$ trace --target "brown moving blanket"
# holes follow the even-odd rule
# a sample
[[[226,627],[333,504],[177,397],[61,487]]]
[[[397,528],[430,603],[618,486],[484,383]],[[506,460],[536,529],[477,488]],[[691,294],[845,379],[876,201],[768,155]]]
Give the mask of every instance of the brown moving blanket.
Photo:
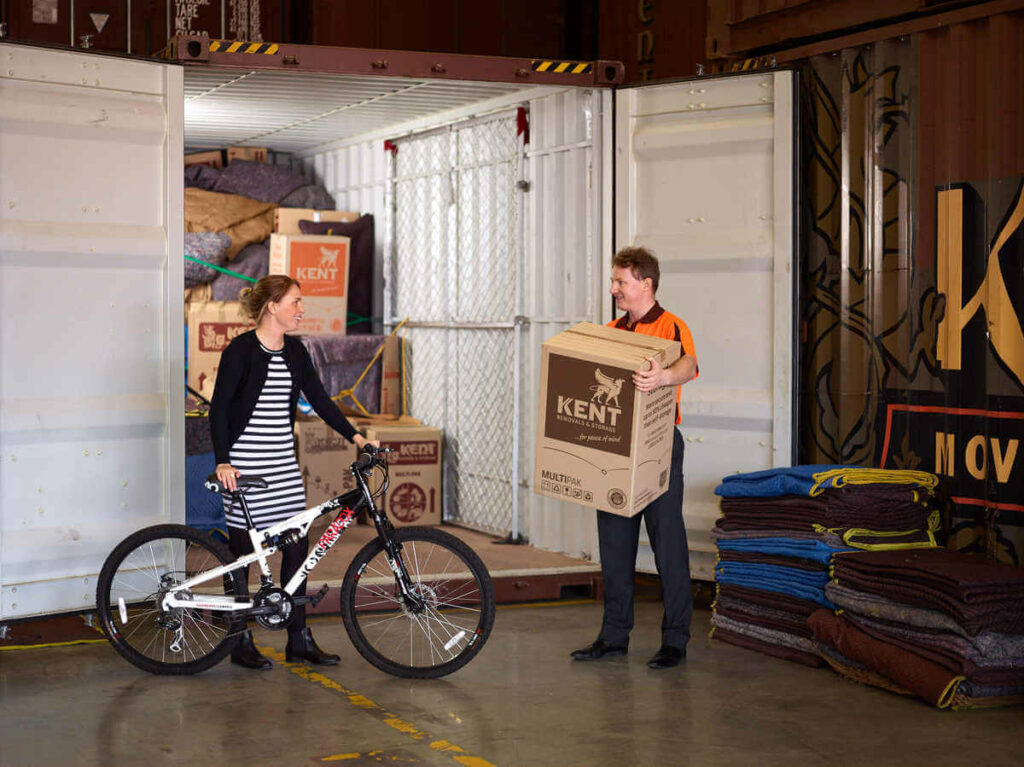
[[[774,644],[813,654],[817,652],[817,646],[813,639],[796,636],[788,632],[764,627],[742,620],[736,620],[714,612],[710,621],[713,626],[750,637],[767,643]]]
[[[720,506],[723,516],[717,523],[724,530],[738,529],[742,526],[772,529],[812,529],[815,524],[829,529],[840,528],[858,528],[881,531],[904,531],[928,529],[933,512],[922,491],[897,486],[875,486],[867,485],[828,490],[815,497],[789,495],[770,498],[721,498]]]
[[[951,617],[940,611],[896,602],[881,596],[864,592],[834,583],[828,583],[825,588],[826,596],[840,607],[857,614],[903,626],[909,630],[927,631],[933,633],[949,633],[964,638],[982,657],[994,659],[1024,658],[1024,635],[989,631],[971,635]]]
[[[226,233],[232,240],[227,252],[228,261],[232,259],[247,245],[264,241],[273,229],[274,210],[279,206],[273,203],[262,202],[238,195],[217,193],[196,188],[187,188],[184,193],[185,211],[185,232],[213,231]]]
[[[841,585],[916,606],[941,610],[952,617],[972,635],[984,630],[1024,634],[1024,569],[974,556],[940,549],[842,553],[835,557],[835,579]]]
[[[799,615],[805,619],[822,607],[818,603],[782,593],[731,584],[718,584],[718,597],[751,603],[770,608]]]
[[[758,639],[731,631],[720,627],[712,628],[712,638],[735,646],[754,651],[774,657],[792,661],[811,667],[819,667],[823,665],[821,657],[816,654],[762,641]]]
[[[820,609],[809,618],[809,624],[816,637],[848,658],[921,697],[933,705],[943,708],[949,706],[958,686],[966,677],[951,672],[942,666],[904,649],[879,640],[858,629],[842,616],[837,616],[827,609]]]
[[[725,598],[719,598],[714,605],[714,613],[735,620],[748,623],[810,639],[813,635],[806,623],[806,618],[792,613],[787,613],[758,605],[742,602],[733,602]]]
[[[719,550],[718,557],[720,561],[726,561],[765,564],[787,567],[810,571],[827,572],[829,566],[811,560],[763,553]]]

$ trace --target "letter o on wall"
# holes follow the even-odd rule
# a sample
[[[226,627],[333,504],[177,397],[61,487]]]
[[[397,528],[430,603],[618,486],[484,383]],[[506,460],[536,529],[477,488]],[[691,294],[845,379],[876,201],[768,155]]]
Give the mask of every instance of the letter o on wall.
[[[985,445],[985,439],[983,435],[976,435],[967,443],[965,455],[965,464],[968,471],[975,479],[984,480],[987,473],[987,453]],[[980,449],[980,467],[978,457],[979,451]]]

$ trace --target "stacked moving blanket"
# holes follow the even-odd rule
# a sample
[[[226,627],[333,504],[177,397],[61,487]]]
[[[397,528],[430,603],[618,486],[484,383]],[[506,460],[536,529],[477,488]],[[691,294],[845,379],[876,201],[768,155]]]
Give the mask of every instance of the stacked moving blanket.
[[[813,666],[825,664],[807,619],[819,609],[835,607],[826,593],[832,563],[837,555],[866,548],[934,547],[939,515],[929,503],[936,480],[935,475],[906,471],[884,471],[842,466],[802,466],[729,476],[715,491],[721,498],[722,515],[713,531],[719,548],[716,568],[717,594],[712,621],[714,639]]]
[[[914,694],[941,708],[978,708],[1024,703],[1024,569],[973,556],[936,549],[932,550],[861,552],[836,556],[834,582],[826,585],[826,596],[840,608],[839,614],[823,609],[812,614],[807,622],[820,644],[821,655],[839,673],[851,679],[908,694]]]

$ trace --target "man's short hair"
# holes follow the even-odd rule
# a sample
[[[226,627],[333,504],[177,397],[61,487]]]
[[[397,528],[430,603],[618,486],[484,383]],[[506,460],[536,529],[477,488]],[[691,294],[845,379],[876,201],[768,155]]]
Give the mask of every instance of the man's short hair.
[[[660,275],[660,270],[658,261],[651,251],[643,247],[627,247],[618,251],[613,257],[611,266],[619,268],[628,268],[635,279],[639,281],[650,278],[652,285],[652,291],[656,293],[659,285]]]

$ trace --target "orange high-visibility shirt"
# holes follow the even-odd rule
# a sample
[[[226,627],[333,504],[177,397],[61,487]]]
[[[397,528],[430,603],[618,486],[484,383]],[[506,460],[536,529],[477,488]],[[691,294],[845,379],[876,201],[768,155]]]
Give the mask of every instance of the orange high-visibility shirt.
[[[691,332],[685,322],[678,317],[665,310],[656,302],[650,311],[634,325],[630,325],[628,312],[617,320],[608,323],[608,327],[613,327],[646,335],[681,342],[681,356],[686,355],[693,357],[696,363],[697,358]],[[676,424],[680,424],[681,418],[680,404],[681,400],[681,386],[677,386],[676,399],[677,404],[676,415]],[[699,366],[695,371],[694,379],[699,375]]]

